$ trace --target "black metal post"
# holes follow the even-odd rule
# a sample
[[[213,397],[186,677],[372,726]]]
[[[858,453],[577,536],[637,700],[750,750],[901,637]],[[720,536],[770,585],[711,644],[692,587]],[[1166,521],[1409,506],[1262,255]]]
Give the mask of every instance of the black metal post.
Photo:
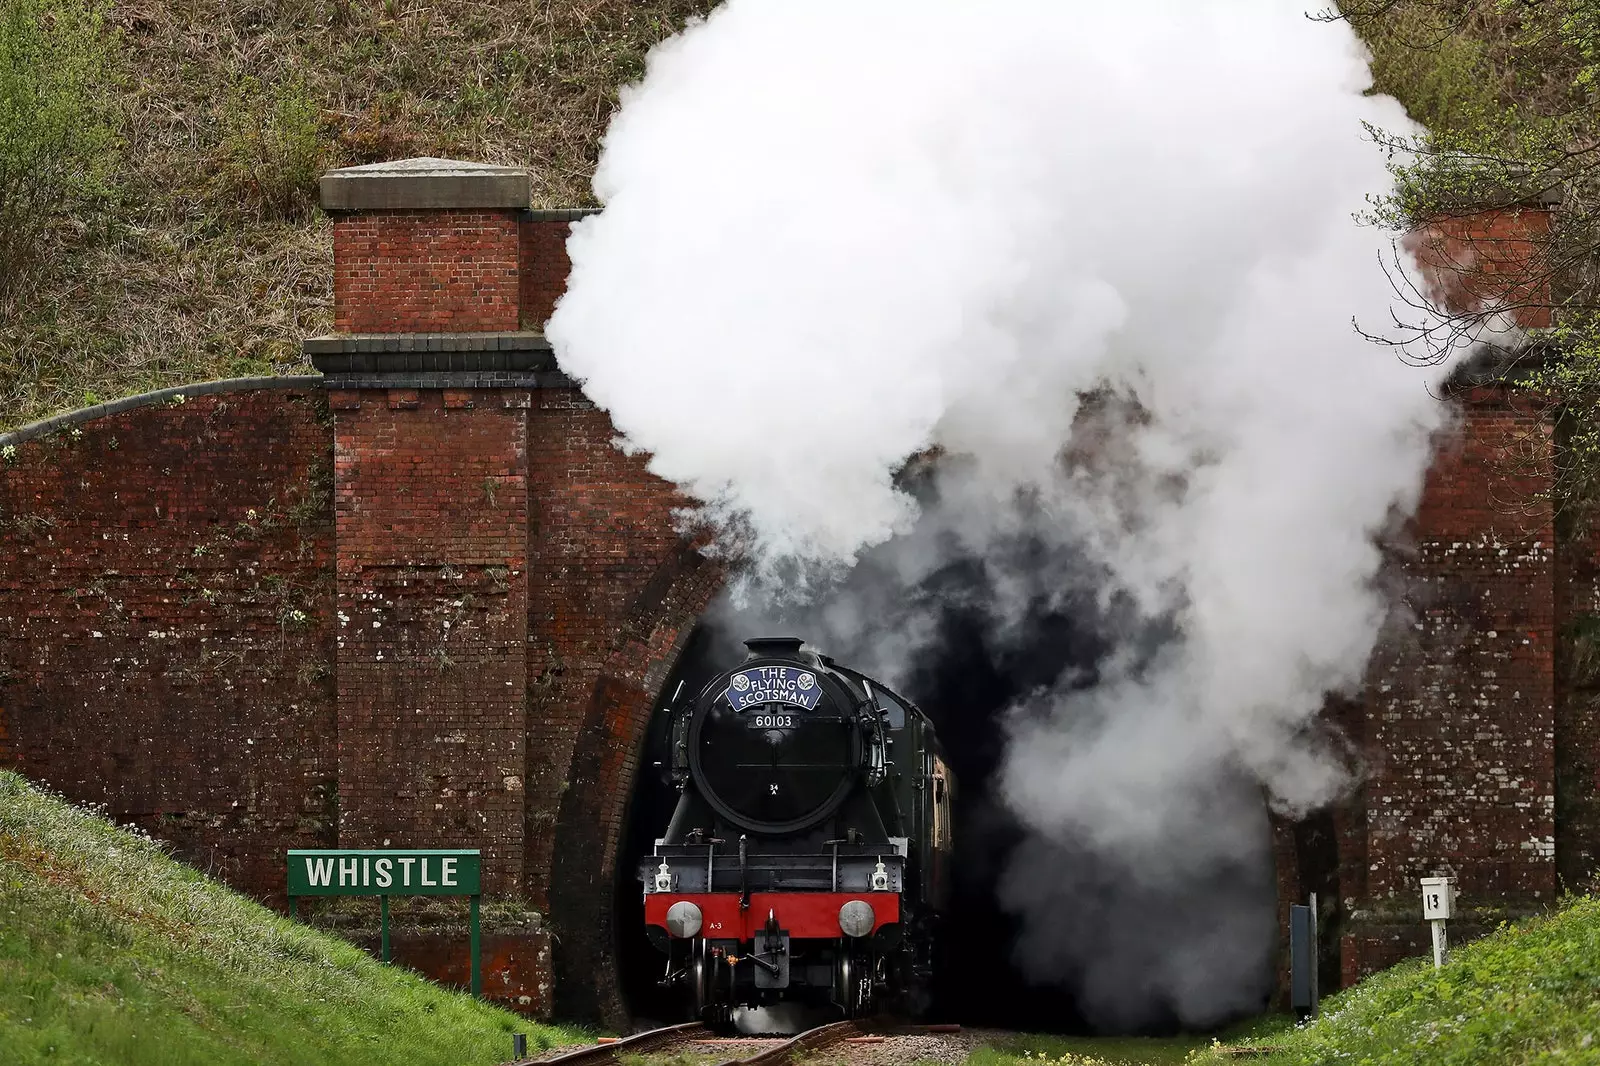
[[[471,994],[475,997],[481,997],[482,989],[480,940],[480,895],[471,895],[470,900],[470,934]]]
[[[1317,1006],[1316,972],[1317,955],[1314,911],[1310,906],[1292,905],[1290,911],[1290,1005],[1297,1018],[1303,1020],[1315,1015]]]

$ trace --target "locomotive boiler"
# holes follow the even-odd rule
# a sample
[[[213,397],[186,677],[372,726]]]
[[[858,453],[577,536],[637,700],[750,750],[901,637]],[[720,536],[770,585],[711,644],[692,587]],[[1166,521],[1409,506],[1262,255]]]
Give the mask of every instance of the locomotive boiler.
[[[932,724],[913,704],[870,679],[804,647],[797,637],[746,640],[747,656],[737,668],[717,674],[697,695],[669,703],[663,769],[680,793],[669,822],[640,866],[647,935],[666,956],[664,983],[684,988],[691,1018],[726,1024],[736,1009],[790,1002],[833,1007],[849,1018],[889,1008],[915,1017],[927,1007],[939,918],[949,893],[952,785]]]

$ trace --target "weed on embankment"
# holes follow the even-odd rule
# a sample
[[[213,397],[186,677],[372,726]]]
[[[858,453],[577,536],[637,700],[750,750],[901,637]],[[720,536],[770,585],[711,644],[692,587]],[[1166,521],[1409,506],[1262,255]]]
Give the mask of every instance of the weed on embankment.
[[[9,1066],[66,1063],[166,1066],[242,1064],[387,1064],[460,1066],[503,1062],[510,1057],[512,1032],[526,1032],[534,1049],[581,1041],[580,1032],[537,1024],[379,963],[352,945],[289,921],[168,858],[157,844],[35,789],[14,773],[0,771],[0,1061]]]
[[[1500,928],[1492,934],[1455,950],[1445,968],[1435,971],[1430,958],[1411,961],[1373,976],[1325,1002],[1319,1019],[1261,1040],[1278,1050],[1254,1061],[1275,1066],[1516,1066],[1523,1064],[1600,1064],[1600,897],[1569,899],[1555,914]],[[1219,1049],[1196,1053],[1195,1065],[1236,1061]]]

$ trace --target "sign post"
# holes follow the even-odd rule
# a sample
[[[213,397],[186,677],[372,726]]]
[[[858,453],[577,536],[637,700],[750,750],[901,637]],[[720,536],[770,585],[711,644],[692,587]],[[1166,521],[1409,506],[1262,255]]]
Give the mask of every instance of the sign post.
[[[1299,1020],[1315,1017],[1319,1003],[1318,973],[1317,896],[1312,892],[1307,905],[1291,905],[1290,910],[1290,977],[1291,1007]]]
[[[1423,901],[1424,919],[1430,921],[1431,927],[1435,969],[1441,968],[1447,960],[1448,949],[1446,921],[1454,916],[1456,893],[1456,881],[1455,877],[1437,876],[1420,879]]]
[[[298,901],[301,896],[377,895],[380,899],[380,953],[383,962],[390,961],[389,896],[468,896],[470,900],[470,985],[473,996],[481,996],[480,909],[481,888],[481,852],[477,849],[407,849],[351,850],[288,850],[287,889],[291,916],[298,918]]]

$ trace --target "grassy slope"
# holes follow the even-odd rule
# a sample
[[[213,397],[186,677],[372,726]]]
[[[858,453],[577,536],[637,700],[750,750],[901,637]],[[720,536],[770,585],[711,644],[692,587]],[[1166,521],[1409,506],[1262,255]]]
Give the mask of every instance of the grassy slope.
[[[1435,972],[1430,960],[1415,960],[1379,974],[1325,1002],[1322,1016],[1312,1024],[1261,1040],[1281,1050],[1260,1062],[1278,1066],[1336,1064],[1352,1066],[1516,1066],[1534,1063],[1600,1063],[1600,898],[1587,897],[1571,902],[1554,915],[1503,929],[1455,951],[1445,969]],[[1221,1055],[1208,1055],[1201,1062],[1233,1061]]]
[[[1447,967],[1436,972],[1428,959],[1418,959],[1382,972],[1326,1001],[1320,1019],[1301,1027],[1288,1027],[1282,1018],[1265,1018],[1222,1036],[1223,1048],[1212,1047],[1209,1037],[1159,1040],[1022,1037],[974,1053],[965,1066],[1138,1066],[1186,1063],[1190,1066],[1213,1066],[1242,1060],[1223,1049],[1257,1045],[1277,1050],[1271,1055],[1247,1059],[1270,1066],[1517,1066],[1560,1063],[1600,1065],[1600,896],[1572,900],[1553,915],[1510,926],[1455,950]]]
[[[1202,1037],[1148,1038],[1098,1038],[1027,1035],[978,1048],[962,1066],[1180,1066],[1194,1049],[1204,1046],[1209,1041]]]
[[[299,340],[330,328],[331,251],[327,220],[310,206],[315,173],[327,167],[415,155],[436,155],[527,165],[533,172],[535,206],[585,204],[600,138],[619,86],[639,77],[648,48],[715,3],[707,0],[112,0],[111,19],[121,34],[123,80],[118,92],[122,148],[112,200],[61,228],[27,298],[0,312],[0,430],[83,405],[168,385],[218,377],[303,371]],[[287,203],[263,204],[259,180],[289,165],[269,150],[253,155],[239,146],[270,122],[276,101],[304,99],[316,114],[315,158],[293,177],[298,194]]]
[[[962,1066],[1181,1066],[1213,1046],[1214,1037],[1200,1034],[1185,1034],[1169,1037],[1090,1037],[1031,1034],[1015,1034],[978,1048]],[[1221,1034],[1221,1040],[1230,1045],[1241,1043],[1250,1035],[1277,1032],[1289,1023],[1287,1016],[1269,1015],[1234,1024]]]
[[[30,787],[17,775],[0,770],[0,1061],[8,1066],[50,1062],[165,1066],[243,1064],[487,1064],[509,1059],[512,1032],[528,1032],[532,1046],[545,1047],[580,1039],[574,1032],[535,1024],[377,963],[355,947],[290,922],[167,858],[156,846]]]

